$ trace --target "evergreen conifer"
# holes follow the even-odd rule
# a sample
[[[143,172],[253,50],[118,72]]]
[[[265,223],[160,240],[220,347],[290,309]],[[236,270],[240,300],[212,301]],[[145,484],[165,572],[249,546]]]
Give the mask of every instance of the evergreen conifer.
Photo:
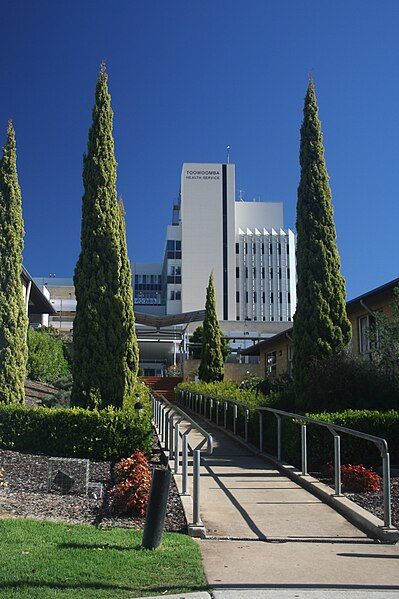
[[[306,403],[306,397],[310,391],[307,387],[307,374],[314,360],[323,358],[345,347],[351,339],[351,327],[346,313],[345,290],[345,283],[340,271],[340,260],[336,242],[336,235],[330,186],[324,155],[323,139],[314,85],[310,80],[304,104],[304,117],[301,129],[300,160],[301,174],[298,190],[297,213],[297,282],[298,302],[294,318],[293,339],[294,343],[293,372],[297,392],[302,403]]]
[[[199,369],[199,377],[201,381],[208,382],[213,382],[222,381],[224,377],[224,361],[222,352],[221,341],[222,335],[217,317],[216,306],[215,289],[213,273],[211,273],[207,290],[206,297],[205,316],[203,326],[203,338],[201,358]]]
[[[26,374],[27,350],[27,343],[26,339],[28,323],[22,287],[22,259],[24,228],[22,212],[22,201],[16,165],[16,141],[14,129],[11,120],[8,124],[7,139],[0,162],[0,401],[8,403],[23,403],[25,398],[24,385]]]
[[[110,405],[120,408],[132,399],[137,371],[137,344],[134,332],[133,301],[132,297],[130,267],[128,262],[122,214],[117,201],[116,186],[116,162],[114,153],[113,116],[105,66],[101,65],[99,77],[97,82],[91,127],[89,133],[87,153],[84,157],[83,172],[84,191],[82,213],[81,251],[75,270],[74,280],[77,303],[76,317],[74,323],[74,362],[71,404],[91,408],[103,408]]]

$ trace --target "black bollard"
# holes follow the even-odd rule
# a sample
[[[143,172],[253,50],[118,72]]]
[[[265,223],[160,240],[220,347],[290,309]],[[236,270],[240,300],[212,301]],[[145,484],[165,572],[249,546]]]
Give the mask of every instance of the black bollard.
[[[155,468],[153,472],[152,482],[150,492],[145,524],[142,541],[142,548],[147,549],[154,549],[158,548],[161,542],[162,535],[166,513],[167,503],[171,479],[171,470]]]

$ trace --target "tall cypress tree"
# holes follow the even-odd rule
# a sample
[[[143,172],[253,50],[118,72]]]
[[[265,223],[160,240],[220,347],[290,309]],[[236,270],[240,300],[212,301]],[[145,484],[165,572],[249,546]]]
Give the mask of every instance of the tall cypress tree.
[[[199,369],[199,377],[201,381],[208,382],[213,382],[222,381],[224,377],[224,363],[221,346],[221,332],[218,319],[217,320],[216,306],[215,289],[213,273],[211,273],[206,295],[205,316],[203,326],[203,340],[201,358]]]
[[[7,139],[0,162],[0,401],[24,403],[24,383],[26,375],[27,347],[26,337],[28,324],[22,288],[22,259],[24,228],[22,213],[22,201],[16,165],[16,141],[14,129],[11,120],[8,124]]]
[[[340,271],[340,260],[336,242],[336,232],[333,215],[332,198],[324,155],[323,139],[314,85],[310,80],[304,104],[304,117],[301,129],[300,160],[301,174],[298,190],[297,213],[297,282],[298,301],[294,320],[293,339],[294,343],[293,372],[298,394],[302,403],[306,402],[305,396],[311,391],[307,388],[307,374],[314,360],[321,359],[330,353],[344,348],[351,339],[351,326],[346,314],[345,283]]]
[[[105,66],[101,65],[95,93],[95,101],[88,141],[88,149],[83,162],[83,177],[84,191],[82,213],[81,252],[75,270],[74,280],[77,304],[74,326],[74,363],[72,397],[72,404],[92,408],[103,408],[110,405],[120,408],[132,398],[137,370],[137,346],[132,329],[134,325],[131,292],[127,292],[127,257],[125,236],[121,240],[121,232],[124,227],[116,193],[116,162],[114,153],[113,116]]]

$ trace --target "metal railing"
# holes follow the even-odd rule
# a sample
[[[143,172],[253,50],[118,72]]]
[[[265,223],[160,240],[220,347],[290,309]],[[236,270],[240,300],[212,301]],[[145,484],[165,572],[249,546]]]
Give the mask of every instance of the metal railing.
[[[282,461],[282,418],[287,418],[301,426],[301,475],[308,475],[308,459],[307,426],[309,424],[325,428],[334,436],[334,484],[336,496],[342,496],[341,468],[341,437],[339,433],[343,433],[370,441],[376,445],[379,450],[382,461],[382,483],[383,497],[384,527],[388,528],[392,527],[391,504],[390,469],[390,459],[387,441],[383,438],[331,423],[310,418],[306,416],[271,408],[256,408],[256,412],[259,416],[259,451],[263,453],[263,419],[266,412],[273,413],[277,421],[277,452],[276,457],[278,461]],[[244,414],[244,435],[239,435],[248,443],[248,425],[250,417],[250,411],[247,406],[233,400],[219,399],[187,391],[183,391],[178,394],[180,401],[192,410],[211,420],[213,416],[213,411],[215,407],[215,424],[219,425],[219,419],[220,406],[223,406],[223,427],[227,429],[228,412],[230,406],[232,411],[232,433],[237,435],[238,408],[242,409]]]
[[[153,419],[159,435],[160,440],[165,450],[169,452],[169,459],[174,461],[174,473],[182,475],[182,490],[181,495],[185,496],[189,495],[189,477],[188,468],[189,454],[191,449],[193,460],[192,486],[193,510],[193,526],[202,526],[200,515],[200,467],[201,451],[206,444],[205,452],[209,455],[213,453],[213,442],[212,435],[199,426],[190,416],[176,405],[169,402],[164,397],[151,394],[152,399]],[[195,448],[191,448],[188,442],[188,434],[194,430],[204,437]],[[183,421],[188,422],[188,426],[182,431],[180,426]]]

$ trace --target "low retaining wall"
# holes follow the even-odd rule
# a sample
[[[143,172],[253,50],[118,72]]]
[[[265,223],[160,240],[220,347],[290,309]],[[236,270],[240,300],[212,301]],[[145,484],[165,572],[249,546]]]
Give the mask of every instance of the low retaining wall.
[[[234,382],[239,383],[250,375],[257,376],[265,376],[262,371],[261,364],[249,364],[227,363],[226,362],[224,370],[224,376],[225,380],[230,380]],[[191,359],[183,361],[183,381],[194,381],[201,361],[197,359]]]

